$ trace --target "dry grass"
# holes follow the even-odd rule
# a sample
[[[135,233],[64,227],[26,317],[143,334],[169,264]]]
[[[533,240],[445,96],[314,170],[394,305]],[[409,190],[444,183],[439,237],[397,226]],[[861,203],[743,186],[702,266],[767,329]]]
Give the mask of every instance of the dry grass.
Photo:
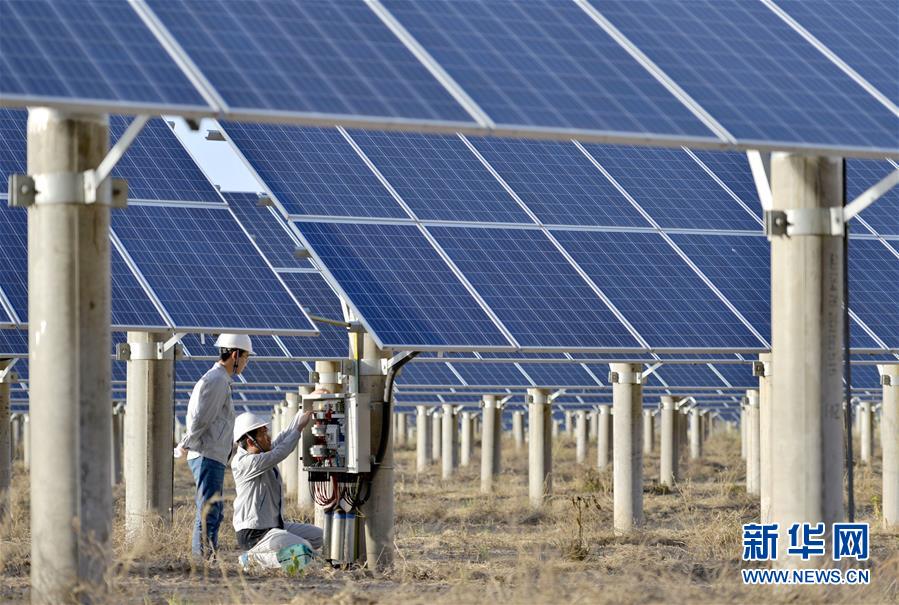
[[[364,571],[339,572],[316,565],[296,579],[276,573],[245,576],[234,563],[237,554],[233,530],[226,521],[221,534],[222,560],[213,567],[197,567],[190,558],[190,529],[193,516],[192,481],[184,463],[178,464],[174,528],[160,526],[146,543],[125,547],[122,519],[123,490],[116,488],[117,518],[114,541],[117,564],[108,577],[110,603],[319,603],[357,605],[390,601],[414,604],[471,603],[738,603],[779,602],[802,603],[896,603],[899,597],[899,534],[872,530],[871,585],[864,587],[805,588],[790,592],[741,585],[740,526],[757,515],[757,504],[744,493],[737,435],[718,434],[708,442],[704,460],[686,465],[685,479],[670,493],[658,487],[658,458],[650,455],[645,461],[644,528],[624,538],[612,533],[611,474],[575,463],[573,443],[563,437],[554,446],[554,497],[542,513],[531,512],[527,499],[526,454],[505,443],[503,469],[494,496],[479,495],[478,466],[461,469],[455,480],[443,482],[436,467],[419,477],[414,471],[414,451],[407,450],[397,453],[396,566],[388,575],[377,578]],[[3,577],[0,602],[27,600],[29,550],[27,476],[17,467],[10,517],[4,522],[0,555]],[[879,528],[879,464],[857,474],[858,517]],[[225,493],[234,493],[228,476]],[[295,518],[308,516],[293,509]]]

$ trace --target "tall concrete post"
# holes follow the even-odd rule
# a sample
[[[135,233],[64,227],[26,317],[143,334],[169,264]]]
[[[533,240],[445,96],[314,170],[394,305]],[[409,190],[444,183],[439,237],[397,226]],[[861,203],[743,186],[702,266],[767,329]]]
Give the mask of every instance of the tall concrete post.
[[[688,409],[684,407],[680,409],[677,418],[678,437],[677,442],[677,454],[679,461],[682,456],[686,456],[688,448],[688,425],[689,423],[687,413],[688,415]]]
[[[548,400],[546,391],[542,389],[529,389],[529,420],[528,424],[529,436],[528,442],[529,456],[529,498],[532,507],[539,508],[543,506],[546,498],[552,494],[552,425],[551,406]]]
[[[574,412],[570,410],[564,410],[564,423],[565,421],[564,429],[565,435],[570,439],[573,435],[573,426]]]
[[[833,235],[823,226],[831,223],[825,219],[829,209],[843,206],[844,175],[842,159],[776,152],[771,155],[771,180],[774,211],[791,210],[790,224],[805,227],[805,231],[771,238],[772,386],[772,447],[776,446],[778,463],[773,468],[771,511],[770,521],[780,525],[778,565],[792,565],[799,558],[786,555],[789,540],[788,529],[796,522],[824,523],[827,527],[843,518],[842,485],[843,470],[842,429],[843,298],[842,277],[844,264],[842,235]]]
[[[173,502],[172,484],[174,471],[172,454],[174,417],[173,389],[174,385],[173,362],[173,351],[160,355],[160,346],[168,340],[167,333],[129,332],[127,336],[131,353],[127,365],[127,412],[125,424],[124,474],[126,492],[125,505],[126,532],[131,540],[143,539],[156,521],[171,522]]]
[[[8,509],[8,499],[12,473],[12,438],[10,408],[10,378],[0,379],[0,517],[2,517]],[[0,359],[0,372],[6,369],[11,362],[5,359]]]
[[[461,466],[466,467],[470,466],[473,449],[473,425],[471,412],[461,412],[461,433],[460,462]]]
[[[642,404],[642,369],[640,364],[614,363],[610,364],[613,393],[614,422],[613,439],[613,483],[614,531],[620,534],[627,533],[643,522],[642,497]]]
[[[660,464],[660,483],[672,488],[676,482],[678,465],[676,446],[676,421],[677,411],[674,397],[666,395],[661,397],[661,441]]]
[[[424,472],[429,464],[430,448],[429,438],[430,434],[430,420],[427,414],[428,410],[428,406],[422,405],[417,405],[416,410],[416,471],[420,473]]]
[[[871,403],[868,401],[863,401],[858,404],[857,412],[859,416],[860,430],[860,463],[870,465],[873,459],[873,443],[872,414]]]
[[[84,204],[78,178],[56,178],[53,186],[42,192],[73,203],[36,203],[28,208],[30,414],[33,425],[32,446],[41,455],[33,457],[31,472],[31,598],[33,603],[70,601],[76,588],[89,593],[100,590],[111,558],[112,494],[110,474],[111,368],[110,297],[109,188],[100,186],[102,203]],[[29,109],[27,135],[29,175],[73,176],[97,168],[109,149],[107,116],[71,114],[44,108]]]
[[[556,419],[551,419],[551,436],[552,440],[558,439],[560,431],[560,421]]]
[[[26,414],[24,420],[23,445],[23,460],[25,467],[30,469],[31,459],[31,447],[30,416]]]
[[[524,412],[516,410],[512,415],[512,432],[515,450],[520,451],[524,444]]]
[[[751,388],[747,393],[747,417],[748,421],[747,432],[748,436],[746,472],[746,485],[747,493],[754,495],[759,495],[760,481],[760,430],[759,391]]]
[[[112,480],[114,485],[120,485],[124,480],[124,444],[125,422],[125,410],[123,405],[120,404],[115,406],[113,412],[112,427],[113,431],[112,440],[112,456],[113,460],[112,467]]]
[[[295,500],[298,494],[299,466],[298,445],[287,457],[284,462],[285,491],[289,499]],[[287,426],[291,422],[300,409],[299,392],[289,392],[285,394],[286,400],[286,416]]]
[[[453,449],[452,463],[454,472],[458,469],[461,454],[460,439],[460,425],[461,413],[457,410],[453,409],[453,414],[452,429],[453,433],[452,437]]]
[[[432,413],[431,418],[431,444],[432,448],[431,455],[432,461],[435,463],[441,459],[442,453],[442,415],[441,411],[435,408]]]
[[[576,460],[578,464],[582,464],[586,461],[587,453],[587,436],[588,432],[587,421],[587,413],[584,409],[576,412],[575,431],[576,435]]]
[[[702,457],[702,443],[703,439],[702,432],[702,421],[699,409],[695,407],[690,410],[689,422],[690,424],[690,458],[695,460]]]
[[[884,528],[899,528],[899,364],[887,364],[882,367],[883,398],[880,421],[882,460],[882,478],[883,484],[882,505],[884,524]]]
[[[314,502],[311,491],[308,471],[304,467],[302,456],[304,449],[304,437],[301,435],[297,450],[297,491],[296,493],[298,506],[303,509],[314,509]],[[302,402],[303,397],[312,393],[314,389],[308,385],[299,386],[299,409],[305,409]]]
[[[774,446],[772,441],[771,412],[771,353],[759,354],[759,362],[754,369],[759,379],[759,478],[760,516],[762,523],[769,523],[771,505],[772,477],[772,466],[774,462]]]
[[[501,436],[500,432],[501,428],[498,403],[495,395],[484,395],[482,404],[483,420],[481,452],[481,483],[480,492],[485,493],[492,493],[494,475],[498,474],[497,464],[499,460],[496,454],[497,446]]]
[[[610,461],[612,423],[611,420],[611,411],[609,405],[603,404],[598,407],[599,421],[599,425],[597,441],[597,468],[601,470],[607,467]]]
[[[654,419],[654,415],[652,410],[647,409],[643,411],[643,454],[651,454],[654,450],[655,432]]]
[[[741,459],[746,460],[748,447],[748,437],[747,430],[748,423],[746,406],[741,404],[740,417],[740,430],[741,452]]]
[[[452,477],[454,470],[455,441],[454,437],[456,433],[453,426],[456,420],[452,404],[443,404],[442,423],[442,453],[441,457],[442,463],[442,478],[445,480]]]

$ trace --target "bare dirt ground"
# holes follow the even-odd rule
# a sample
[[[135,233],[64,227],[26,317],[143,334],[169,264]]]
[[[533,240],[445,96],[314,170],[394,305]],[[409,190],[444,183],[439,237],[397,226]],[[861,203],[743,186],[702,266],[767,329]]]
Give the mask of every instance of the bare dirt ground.
[[[595,445],[585,467],[574,463],[574,442],[562,436],[554,446],[554,499],[542,514],[529,511],[527,496],[527,450],[516,451],[510,439],[504,444],[503,469],[495,496],[479,495],[478,456],[451,481],[441,481],[437,465],[419,477],[414,471],[414,450],[397,452],[396,563],[394,570],[381,578],[364,571],[337,571],[313,564],[299,577],[286,577],[278,573],[244,575],[236,564],[237,552],[228,506],[221,536],[222,557],[218,564],[206,568],[193,565],[190,555],[190,529],[194,513],[192,480],[183,460],[176,465],[175,526],[160,529],[149,543],[125,547],[122,526],[123,488],[116,487],[116,568],[110,573],[105,601],[113,603],[257,603],[366,604],[386,602],[436,605],[450,603],[669,603],[899,603],[899,532],[880,529],[879,505],[880,483],[879,464],[857,470],[858,520],[872,523],[870,561],[853,565],[871,569],[869,586],[807,587],[790,591],[741,585],[741,524],[757,518],[757,503],[745,494],[737,434],[719,433],[706,444],[704,460],[685,464],[685,478],[671,494],[658,489],[658,456],[645,458],[644,506],[645,528],[626,539],[612,534],[611,474],[593,470]],[[3,524],[0,564],[3,575],[0,602],[13,603],[28,600],[29,550],[27,473],[17,467],[10,516]],[[308,513],[290,508],[288,517],[308,520]],[[228,475],[225,494],[234,492]]]

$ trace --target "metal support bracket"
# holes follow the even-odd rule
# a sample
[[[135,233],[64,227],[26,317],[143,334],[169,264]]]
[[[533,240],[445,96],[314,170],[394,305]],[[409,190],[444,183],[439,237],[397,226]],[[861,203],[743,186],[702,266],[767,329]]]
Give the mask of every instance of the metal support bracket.
[[[655,363],[648,368],[642,372],[642,378],[645,379],[651,375],[663,365],[662,363]]]
[[[13,358],[7,366],[2,370],[0,370],[0,384],[12,384],[18,382],[18,374],[12,371],[14,367],[19,360],[19,358]]]
[[[612,384],[625,384],[640,385],[643,381],[643,372],[620,372],[610,371],[608,375],[608,381]]]
[[[899,386],[899,384],[895,385],[893,385],[891,376],[887,374],[882,374],[880,377],[880,382],[882,386]]]
[[[182,347],[179,342],[169,346],[169,342],[131,343],[118,343],[116,349],[116,359],[119,361],[152,361],[173,360],[182,359],[183,356]]]
[[[770,362],[756,361],[752,361],[752,375],[755,377],[771,377],[771,366]]]
[[[764,215],[765,233],[769,240],[775,237],[812,236],[843,236],[845,223],[842,207],[831,207],[829,208],[812,208],[777,210],[767,210]]]

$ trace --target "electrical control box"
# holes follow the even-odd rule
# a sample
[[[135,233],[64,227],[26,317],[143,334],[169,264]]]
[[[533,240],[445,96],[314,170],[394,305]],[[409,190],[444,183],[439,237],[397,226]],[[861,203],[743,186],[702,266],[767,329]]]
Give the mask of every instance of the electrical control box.
[[[303,462],[304,470],[320,473],[362,473],[369,472],[371,468],[370,435],[370,408],[368,395],[360,394],[315,394],[303,396],[303,411],[313,411],[312,420],[303,432]]]

